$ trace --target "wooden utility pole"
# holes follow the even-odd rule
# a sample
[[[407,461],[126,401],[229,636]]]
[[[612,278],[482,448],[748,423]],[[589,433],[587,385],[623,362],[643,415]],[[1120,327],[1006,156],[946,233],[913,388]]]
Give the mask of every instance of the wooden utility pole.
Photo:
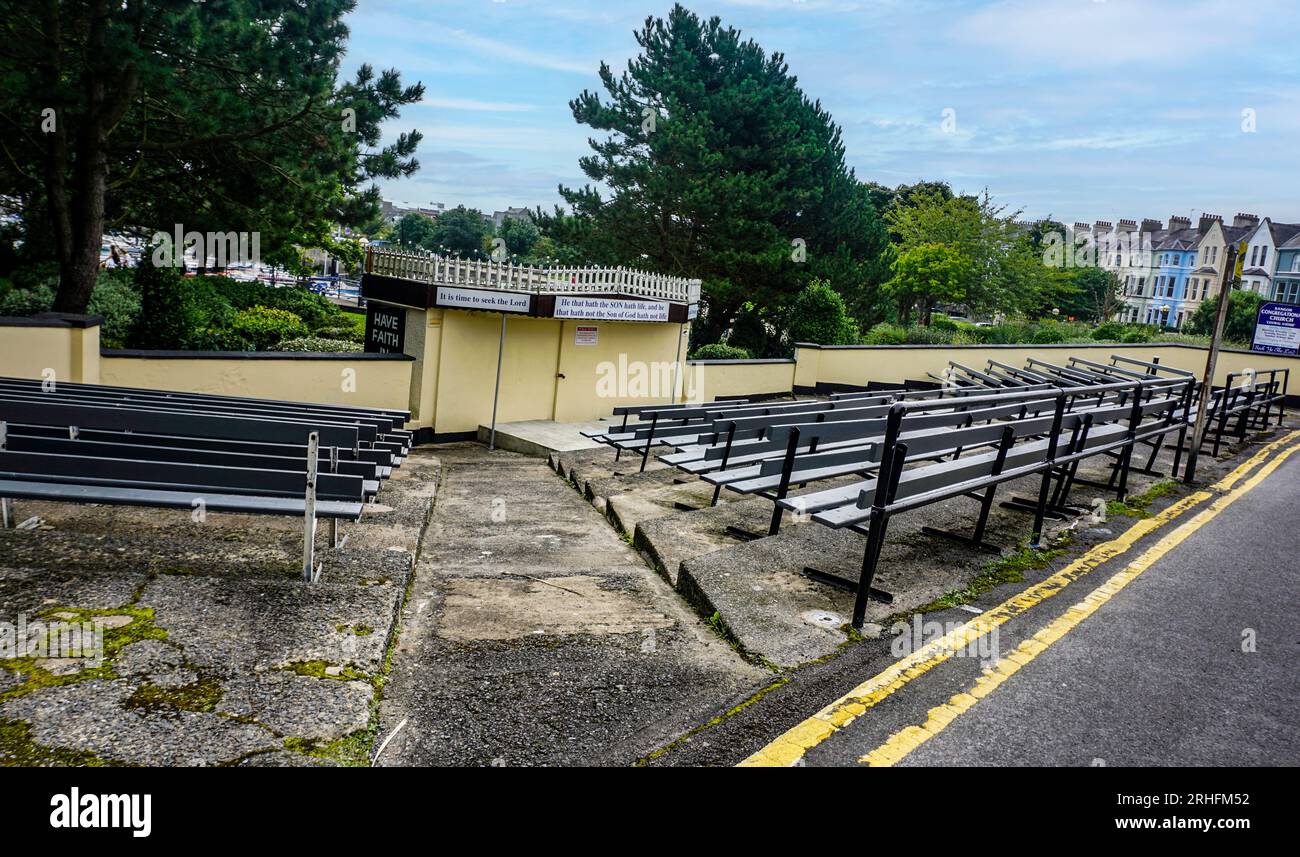
[[[1197,460],[1208,422],[1213,382],[1221,340],[1225,326],[1230,294],[1235,278],[1237,247],[1234,242],[1226,246],[1224,272],[1221,281],[1213,329],[1194,422],[1184,481],[1188,483],[1194,482]]]

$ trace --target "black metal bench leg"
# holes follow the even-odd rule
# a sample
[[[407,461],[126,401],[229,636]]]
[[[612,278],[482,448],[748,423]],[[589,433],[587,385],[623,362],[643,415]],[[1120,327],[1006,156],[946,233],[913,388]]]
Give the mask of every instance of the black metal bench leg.
[[[874,595],[880,600],[892,604],[892,595],[873,588],[872,584],[882,548],[889,515],[878,507],[873,507],[869,524],[867,544],[865,548],[861,575],[858,583],[852,619],[852,628],[860,630],[864,623],[868,600]]]
[[[646,440],[639,469],[639,472],[644,472],[648,459],[649,452],[652,445],[657,425],[658,413],[652,418],[650,432]]]

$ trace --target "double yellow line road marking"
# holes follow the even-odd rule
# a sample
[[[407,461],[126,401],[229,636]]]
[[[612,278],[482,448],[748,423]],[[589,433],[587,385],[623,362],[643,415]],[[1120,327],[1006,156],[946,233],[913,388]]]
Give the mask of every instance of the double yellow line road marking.
[[[1051,597],[1092,570],[1127,552],[1142,538],[1216,496],[1210,491],[1197,491],[1150,518],[1140,520],[1122,535],[1096,546],[1058,572],[905,657],[837,699],[740,763],[744,766],[793,766],[808,752],[881,701],[1011,619]],[[1168,535],[1062,615],[1019,646],[974,684],[969,691],[954,696],[948,703],[931,709],[924,724],[903,729],[860,760],[871,765],[891,765],[931,738],[1093,612],[1165,554],[1262,481],[1300,446],[1292,445],[1271,459],[1275,452],[1300,437],[1300,430],[1266,446],[1210,488],[1222,494],[1207,508]],[[1268,461],[1262,469],[1236,488],[1252,469]]]

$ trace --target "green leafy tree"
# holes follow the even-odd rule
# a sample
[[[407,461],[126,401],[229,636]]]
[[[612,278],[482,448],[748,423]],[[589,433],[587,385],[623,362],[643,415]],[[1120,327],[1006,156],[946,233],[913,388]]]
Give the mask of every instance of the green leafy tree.
[[[506,218],[502,224],[497,236],[504,241],[506,250],[511,256],[528,257],[532,252],[534,247],[540,239],[540,232],[530,219],[517,218]]]
[[[1115,273],[1099,267],[1072,268],[1070,287],[1064,294],[1060,307],[1061,315],[1087,321],[1104,321],[1112,317],[1122,305],[1122,285]]]
[[[258,233],[266,256],[287,245],[319,246],[335,224],[358,225],[374,218],[380,196],[371,179],[408,175],[419,167],[412,157],[421,135],[413,131],[380,148],[381,127],[424,93],[420,85],[404,87],[397,71],[376,72],[364,64],[349,82],[337,78],[348,32],[342,20],[355,8],[355,0],[261,0],[245,2],[9,0],[0,21],[0,128],[4,129],[4,157],[0,158],[0,195],[21,201],[28,251],[60,265],[56,310],[78,312],[86,308],[96,279],[102,235],[121,226],[169,233],[179,223],[185,231]]]
[[[541,232],[580,249],[587,261],[640,267],[703,280],[705,312],[696,325],[703,341],[716,341],[744,301],[780,311],[818,271],[812,266],[842,249],[862,270],[838,271],[836,287],[849,293],[873,288],[871,263],[886,247],[887,237],[866,191],[845,164],[841,131],[824,109],[800,90],[781,53],[770,54],[716,17],[704,20],[677,4],[665,18],[649,18],[635,36],[641,51],[618,78],[604,62],[598,71],[605,96],[586,90],[569,104],[577,121],[601,134],[579,165],[592,184],[559,190],[573,215],[540,216]]]
[[[825,281],[813,279],[796,297],[790,306],[787,333],[790,343],[807,342],[826,345],[857,344],[859,333],[858,324],[848,313],[843,298]]]
[[[432,219],[420,213],[411,212],[402,216],[396,223],[395,239],[401,244],[408,247],[422,248],[427,250],[435,248],[437,244],[433,240],[435,225]]]
[[[961,302],[975,313],[995,313],[1032,312],[1053,299],[1060,282],[1053,269],[1045,266],[1028,233],[1016,222],[1017,212],[1008,213],[1003,206],[995,204],[986,192],[980,196],[963,195],[946,198],[941,194],[925,191],[915,196],[911,205],[893,207],[888,217],[891,228],[896,235],[900,254],[923,244],[943,244],[968,261],[963,281]]]
[[[933,308],[938,303],[960,303],[966,300],[966,288],[971,279],[970,272],[971,262],[952,246],[938,243],[919,243],[900,253],[893,265],[893,276],[884,286],[885,292],[897,302],[899,319],[906,325],[910,322],[914,307],[920,306],[922,324],[929,325]]]
[[[472,259],[481,259],[485,257],[485,241],[489,233],[488,224],[479,210],[469,209],[462,205],[440,214],[434,224],[434,229],[430,239],[433,249]]]
[[[1235,290],[1228,294],[1229,302],[1223,335],[1225,340],[1240,344],[1248,344],[1253,341],[1260,307],[1264,301],[1260,295],[1250,292]],[[1217,297],[1213,296],[1202,302],[1192,314],[1186,325],[1187,332],[1195,334],[1212,335],[1217,307]]]

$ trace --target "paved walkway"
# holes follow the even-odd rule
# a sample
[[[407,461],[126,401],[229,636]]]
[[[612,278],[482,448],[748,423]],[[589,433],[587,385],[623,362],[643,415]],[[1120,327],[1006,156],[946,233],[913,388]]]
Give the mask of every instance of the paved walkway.
[[[443,465],[433,518],[427,532],[381,712],[380,740],[392,735],[377,763],[391,765],[628,764],[751,690],[765,678],[710,631],[581,496],[539,460],[469,444],[452,444],[435,450]]]

